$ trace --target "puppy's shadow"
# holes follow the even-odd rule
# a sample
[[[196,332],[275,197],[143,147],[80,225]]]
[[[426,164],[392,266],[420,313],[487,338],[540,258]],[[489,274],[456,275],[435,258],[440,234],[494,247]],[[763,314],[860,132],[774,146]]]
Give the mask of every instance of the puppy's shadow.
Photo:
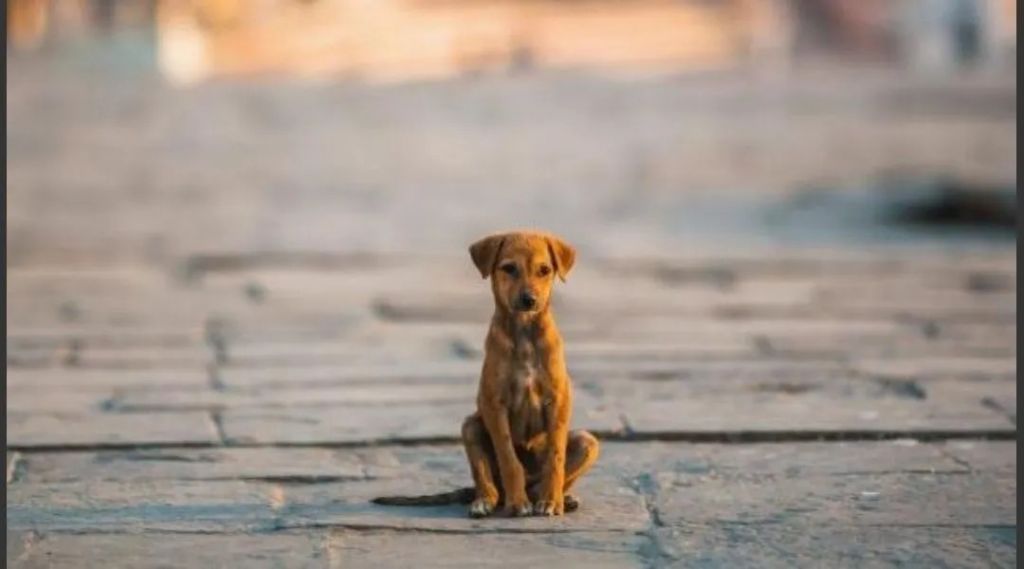
[[[468,513],[468,506],[459,504],[432,506],[384,506],[370,503],[366,505],[366,513],[371,513],[376,516],[395,518],[438,519],[449,519],[470,520]]]

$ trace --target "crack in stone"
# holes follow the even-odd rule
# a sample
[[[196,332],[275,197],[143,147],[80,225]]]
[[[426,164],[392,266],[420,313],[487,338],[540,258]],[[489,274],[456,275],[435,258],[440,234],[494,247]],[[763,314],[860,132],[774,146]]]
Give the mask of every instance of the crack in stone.
[[[219,365],[221,365],[220,358],[217,356],[217,363],[213,363],[207,366],[208,379],[211,388],[215,391],[221,392],[225,391],[227,387],[220,374],[220,370]]]
[[[616,442],[673,442],[739,444],[802,442],[868,442],[907,439],[925,442],[956,440],[1003,441],[1017,441],[1017,433],[1015,428],[968,431],[947,430],[875,431],[692,431],[658,431],[632,432],[596,430],[590,431],[601,440]],[[66,443],[48,444],[8,445],[8,451],[25,453],[38,452],[70,452],[116,450],[134,450],[188,448],[319,448],[332,449],[435,446],[460,444],[461,440],[456,436],[415,437],[396,439],[385,438],[350,441],[310,441],[258,442],[228,439],[221,431],[219,412],[210,412],[210,420],[223,440],[216,442],[103,443],[70,444]]]
[[[957,464],[965,468],[970,472],[974,472],[974,469],[969,462],[957,456],[953,453],[949,452],[947,449],[939,448],[938,450],[941,455],[951,460]]]
[[[219,446],[227,445],[229,439],[224,431],[222,415],[219,411],[211,411],[208,416],[219,442]]]
[[[997,412],[1007,418],[1016,427],[1016,413],[1013,411],[1005,407],[997,401],[989,397],[985,397],[981,401],[982,406]]]
[[[646,538],[646,543],[638,548],[637,554],[641,557],[646,567],[661,567],[665,561],[671,557],[661,546],[657,534],[658,529],[665,527],[656,503],[656,496],[658,488],[658,483],[650,473],[644,473],[628,481],[628,485],[641,496],[644,506],[648,513],[650,522],[649,528],[639,534]]]
[[[204,339],[214,356],[214,365],[224,365],[229,361],[229,356],[225,331],[227,324],[222,320],[215,318],[210,318],[205,321],[204,326]],[[215,374],[211,371],[210,381],[215,382]]]

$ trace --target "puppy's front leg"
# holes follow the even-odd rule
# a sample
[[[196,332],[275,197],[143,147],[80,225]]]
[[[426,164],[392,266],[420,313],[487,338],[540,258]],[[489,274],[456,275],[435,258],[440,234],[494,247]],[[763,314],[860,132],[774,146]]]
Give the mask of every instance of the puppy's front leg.
[[[546,420],[548,428],[548,440],[538,500],[533,507],[533,514],[538,515],[563,515],[564,509],[565,465],[571,409],[571,397],[566,391],[552,400],[545,410]]]
[[[504,406],[495,404],[488,406],[487,410],[481,409],[481,414],[491,438],[495,452],[502,482],[504,497],[504,506],[503,513],[512,516],[523,516],[531,514],[531,506],[527,497],[525,485],[525,475],[523,467],[515,453],[509,426],[508,411]]]

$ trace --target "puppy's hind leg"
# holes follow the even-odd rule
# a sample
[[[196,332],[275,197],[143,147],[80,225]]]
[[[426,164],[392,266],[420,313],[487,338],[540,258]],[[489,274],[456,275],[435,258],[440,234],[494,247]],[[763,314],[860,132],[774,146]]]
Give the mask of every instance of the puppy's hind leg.
[[[579,499],[575,495],[569,494],[570,487],[597,461],[599,453],[599,442],[592,434],[583,430],[577,430],[569,433],[569,438],[567,446],[565,469],[566,469],[564,491],[565,511],[570,512],[578,509],[580,505]]]
[[[469,516],[476,518],[488,516],[496,509],[500,496],[500,489],[496,483],[497,465],[489,435],[479,414],[473,414],[465,419],[462,428],[462,438],[475,486],[476,496],[469,508]]]

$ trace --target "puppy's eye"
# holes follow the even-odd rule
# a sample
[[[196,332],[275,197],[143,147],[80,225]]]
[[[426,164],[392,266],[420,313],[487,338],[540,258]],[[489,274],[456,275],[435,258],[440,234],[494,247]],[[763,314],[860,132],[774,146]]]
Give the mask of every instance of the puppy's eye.
[[[510,276],[516,276],[518,272],[516,265],[511,263],[501,265],[500,269],[504,272]]]
[[[550,274],[551,273],[551,269],[548,265],[543,265],[539,267],[538,272],[540,276],[546,276]]]

